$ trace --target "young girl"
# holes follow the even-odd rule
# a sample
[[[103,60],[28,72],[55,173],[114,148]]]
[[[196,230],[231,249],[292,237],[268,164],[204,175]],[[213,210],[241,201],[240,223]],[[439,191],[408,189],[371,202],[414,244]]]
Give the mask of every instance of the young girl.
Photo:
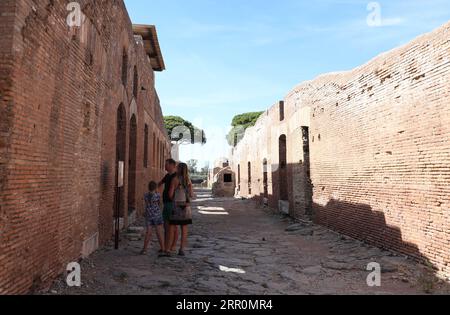
[[[160,194],[157,191],[158,186],[156,182],[152,181],[148,186],[149,192],[145,194],[144,198],[145,204],[145,209],[146,229],[147,227],[146,235],[144,243],[144,247],[141,253],[143,255],[147,254],[148,247],[152,237],[152,227],[156,228],[157,235],[161,249],[159,252],[161,253],[165,252],[164,236],[163,225],[164,223],[161,210],[161,202],[162,202]]]

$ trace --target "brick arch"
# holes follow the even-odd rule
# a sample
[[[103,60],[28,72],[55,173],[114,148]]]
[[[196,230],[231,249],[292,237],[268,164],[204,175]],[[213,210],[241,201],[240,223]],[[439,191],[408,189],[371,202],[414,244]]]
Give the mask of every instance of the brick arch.
[[[135,117],[136,115],[136,120],[140,119],[139,118],[138,111],[138,106],[136,101],[137,100],[133,98],[131,101],[129,110],[130,114],[130,117],[134,115]]]

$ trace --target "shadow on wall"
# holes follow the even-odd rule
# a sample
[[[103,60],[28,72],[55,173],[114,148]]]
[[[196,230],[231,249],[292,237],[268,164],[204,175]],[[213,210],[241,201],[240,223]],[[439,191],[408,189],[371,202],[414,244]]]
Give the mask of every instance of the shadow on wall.
[[[336,231],[360,240],[377,246],[381,248],[394,250],[412,257],[419,261],[430,264],[426,256],[423,255],[415,244],[403,241],[401,229],[397,227],[389,226],[386,221],[385,214],[381,212],[373,211],[370,205],[362,204],[357,204],[335,200],[331,199],[326,206],[321,206],[316,203],[313,204],[314,218],[315,222]]]
[[[450,277],[450,270],[444,253],[430,250],[433,245],[445,247],[444,239],[442,243],[428,244],[427,249],[421,252],[417,244],[404,241],[401,228],[414,230],[415,226],[389,226],[384,212],[374,211],[370,205],[353,203],[348,201],[330,200],[326,204],[318,204],[319,193],[314,190],[314,184],[311,179],[312,175],[310,166],[309,145],[307,128],[303,135],[303,154],[297,163],[287,163],[286,139],[282,136],[280,137],[279,156],[280,165],[274,165],[266,159],[259,162],[254,160],[249,162],[249,166],[261,163],[261,167],[253,167],[247,176],[247,169],[240,167],[238,171],[238,186],[240,190],[239,194],[244,197],[251,196],[260,204],[267,204],[270,208],[277,209],[297,219],[313,218],[316,223],[341,233],[382,248],[396,251],[414,258],[428,266],[432,266],[436,275]],[[393,215],[401,215],[398,210],[392,209],[398,212]],[[248,181],[250,189],[246,188]]]
[[[402,232],[399,227],[391,226],[387,224],[384,212],[374,211],[370,205],[350,203],[332,199],[328,202],[325,207],[313,202],[314,222],[338,232],[383,249],[393,250],[399,253],[407,255],[426,266],[432,267],[436,279],[427,279],[429,283],[424,285],[431,285],[441,279],[439,275],[443,276],[443,271],[435,264],[423,253],[421,252],[416,244],[403,240]],[[450,290],[450,285],[446,285],[447,290]]]
[[[427,267],[433,268],[428,272],[418,272],[418,281],[417,285],[422,287],[425,293],[433,293],[438,286],[442,290],[450,292],[450,284],[440,283],[443,275],[441,268],[431,261],[425,254],[421,252],[416,244],[404,241],[400,227],[391,226],[387,224],[385,214],[382,212],[374,211],[370,205],[345,202],[331,199],[326,206],[322,206],[316,203],[312,203],[313,213],[313,219],[315,223],[326,227],[332,230],[383,249],[396,251],[398,253],[407,255]],[[270,208],[278,208],[273,195],[267,195],[261,194],[254,196],[254,200],[261,205],[266,197]]]

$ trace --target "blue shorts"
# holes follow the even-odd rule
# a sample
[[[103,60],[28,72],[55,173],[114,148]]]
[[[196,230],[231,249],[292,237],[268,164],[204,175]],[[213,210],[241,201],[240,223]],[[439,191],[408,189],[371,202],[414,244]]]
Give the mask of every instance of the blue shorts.
[[[159,226],[164,224],[164,219],[163,221],[162,215],[161,217],[153,218],[146,219],[146,225],[147,229],[149,227]]]

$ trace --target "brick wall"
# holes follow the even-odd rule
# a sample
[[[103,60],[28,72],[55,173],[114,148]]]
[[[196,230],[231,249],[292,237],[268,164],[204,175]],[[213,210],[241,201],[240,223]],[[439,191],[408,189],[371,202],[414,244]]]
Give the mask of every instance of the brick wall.
[[[3,193],[7,185],[7,167],[10,155],[10,147],[11,129],[13,117],[13,111],[12,113],[13,103],[11,90],[12,80],[12,65],[13,61],[12,57],[13,27],[13,23],[15,16],[15,1],[10,0],[0,1],[0,32],[2,35],[0,38],[0,261],[6,260],[7,255],[2,246],[6,228],[8,223],[7,218],[7,210],[5,206],[6,197]]]
[[[2,35],[0,39],[0,127],[0,192],[4,190],[6,186],[6,177],[7,171],[6,167],[9,159],[10,152],[9,147],[10,133],[13,115],[12,111],[11,80],[13,58],[12,60],[13,23],[15,14],[15,1],[9,0],[5,0],[0,3],[0,10],[1,14],[0,25],[0,32]],[[0,240],[2,239],[6,224],[6,211],[4,205],[4,196],[0,193]],[[0,250],[0,259],[4,255]]]
[[[422,36],[404,46],[382,55],[352,71],[325,75],[296,87],[284,99],[285,121],[279,121],[278,104],[272,107],[254,128],[248,130],[244,139],[234,150],[233,163],[235,169],[246,161],[260,163],[261,156],[253,153],[255,142],[275,169],[271,169],[272,181],[271,204],[277,207],[279,184],[277,173],[278,155],[278,137],[283,134],[287,135],[287,151],[288,159],[287,184],[290,194],[289,207],[291,215],[301,217],[308,212],[308,199],[312,188],[308,183],[308,169],[302,144],[301,127],[309,127],[310,169],[313,188],[312,208],[316,222],[356,238],[410,255],[435,266],[439,274],[450,277],[450,24],[450,22],[432,33]],[[253,185],[257,186],[253,194],[259,195],[262,172],[255,170]],[[260,131],[264,129],[273,136],[268,138]],[[246,181],[246,171],[241,173],[242,181]],[[242,195],[248,194],[243,184]]]
[[[1,177],[0,203],[0,293],[24,293],[47,286],[54,277],[63,272],[67,263],[76,260],[96,248],[98,238],[101,244],[111,239],[113,231],[113,215],[116,174],[117,109],[122,103],[125,114],[124,158],[126,162],[124,205],[128,206],[128,187],[132,186],[128,179],[134,179],[135,193],[133,197],[137,213],[142,213],[142,196],[148,180],[161,177],[164,171],[159,164],[152,168],[144,168],[144,128],[146,123],[168,149],[169,144],[162,120],[161,110],[154,86],[154,74],[142,45],[134,38],[130,20],[122,1],[78,1],[87,19],[81,28],[71,29],[66,25],[66,1],[5,0],[0,5],[1,12],[15,11],[14,16],[2,14],[0,18],[1,51],[0,74],[1,107],[0,128],[0,172],[7,175]],[[136,121],[136,176],[128,176],[129,164],[130,122],[134,114]],[[122,81],[122,63],[124,50],[128,53],[127,82]],[[136,66],[139,87],[134,97],[134,66]],[[127,215],[123,217],[127,225]],[[168,157],[168,151],[162,157]]]

